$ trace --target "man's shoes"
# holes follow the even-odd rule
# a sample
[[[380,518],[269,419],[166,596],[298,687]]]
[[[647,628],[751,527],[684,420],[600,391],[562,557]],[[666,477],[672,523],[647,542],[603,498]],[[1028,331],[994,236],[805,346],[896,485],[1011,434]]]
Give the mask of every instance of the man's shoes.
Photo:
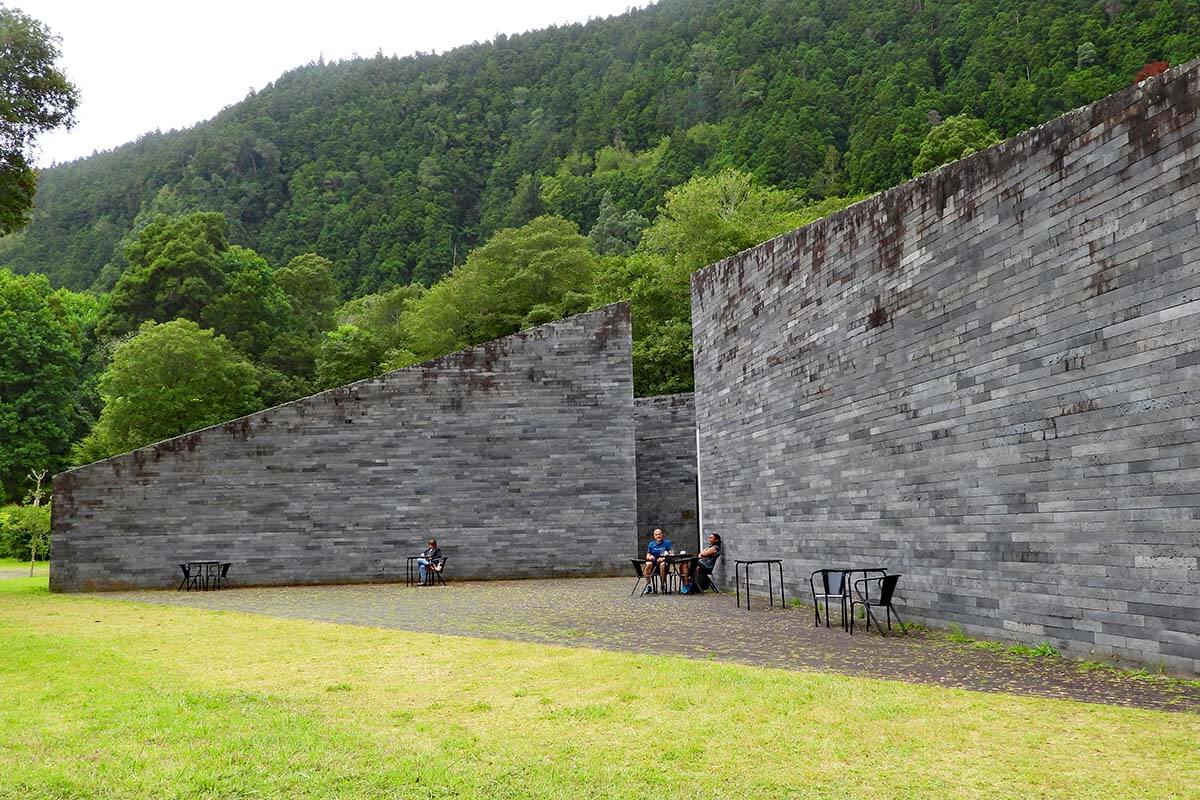
[[[653,593],[653,587],[648,584],[644,588],[642,594],[644,595],[648,595]]]

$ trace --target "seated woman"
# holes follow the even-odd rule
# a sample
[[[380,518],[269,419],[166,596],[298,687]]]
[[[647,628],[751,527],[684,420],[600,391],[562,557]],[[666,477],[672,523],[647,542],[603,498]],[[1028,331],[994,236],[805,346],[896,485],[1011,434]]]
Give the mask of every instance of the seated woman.
[[[723,548],[720,535],[713,533],[708,536],[708,546],[700,551],[697,566],[697,573],[694,580],[694,591],[704,591],[712,585],[711,576],[717,561],[721,557]]]
[[[440,570],[440,560],[442,556],[441,550],[438,546],[436,539],[431,538],[427,543],[427,549],[423,551],[417,562],[419,571],[419,585],[428,585],[429,577],[428,570]]]

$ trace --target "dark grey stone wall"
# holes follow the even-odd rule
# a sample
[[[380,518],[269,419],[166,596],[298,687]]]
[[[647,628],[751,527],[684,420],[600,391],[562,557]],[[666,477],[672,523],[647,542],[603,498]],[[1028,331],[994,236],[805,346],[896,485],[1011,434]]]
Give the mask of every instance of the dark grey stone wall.
[[[694,552],[698,541],[695,412],[693,394],[675,394],[637,399],[635,403],[638,553],[643,553],[654,528],[662,528],[676,546]]]
[[[55,478],[51,588],[59,591],[171,586],[177,584],[180,562],[196,558],[229,561],[234,585],[402,581],[406,556],[421,551],[428,536],[436,535],[450,559],[446,575],[461,579],[624,573],[635,543],[636,497],[630,330],[627,305],[616,305],[507,337],[424,364],[335,389],[61,474]]]
[[[729,557],[783,557],[791,591],[807,590],[808,571],[821,566],[881,564],[901,573],[904,605],[914,617],[958,623],[976,633],[1157,662],[1192,673],[1200,668],[1200,193],[1200,62],[1190,63],[695,274],[692,287],[702,497],[705,527],[725,533]]]

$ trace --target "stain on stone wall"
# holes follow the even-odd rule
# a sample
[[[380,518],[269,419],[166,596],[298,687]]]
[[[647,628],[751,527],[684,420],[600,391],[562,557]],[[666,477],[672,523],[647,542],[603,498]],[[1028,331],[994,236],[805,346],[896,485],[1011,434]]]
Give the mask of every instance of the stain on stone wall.
[[[406,556],[421,551],[428,536],[436,536],[451,559],[447,574],[461,579],[625,573],[628,555],[635,549],[636,498],[630,326],[627,306],[620,304],[526,331],[417,366],[351,384],[166,441],[56,476],[50,581],[55,591],[175,586],[184,560],[230,561],[233,585],[336,583],[404,580]]]
[[[816,567],[881,564],[901,573],[904,606],[918,618],[954,622],[975,633],[1053,644],[1078,652],[1150,660],[1186,671],[1200,671],[1200,175],[1200,62],[1192,62],[697,273],[692,285],[697,417],[705,524],[725,534],[730,557],[783,557],[792,591],[807,592],[808,572]]]

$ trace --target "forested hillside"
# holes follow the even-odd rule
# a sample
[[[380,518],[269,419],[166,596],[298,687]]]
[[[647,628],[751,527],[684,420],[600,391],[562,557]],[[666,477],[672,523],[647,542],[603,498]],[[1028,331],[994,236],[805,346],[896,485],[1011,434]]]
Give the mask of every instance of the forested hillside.
[[[126,265],[123,249],[156,212],[219,211],[227,217],[229,242],[250,247],[275,264],[312,251],[332,261],[343,298],[413,281],[429,285],[495,231],[548,212],[572,221],[586,234],[594,227],[606,191],[617,209],[653,219],[667,189],[693,176],[731,167],[753,172],[760,181],[816,198],[881,190],[908,178],[925,134],[941,120],[965,112],[1005,137],[1126,85],[1143,64],[1161,58],[1177,63],[1200,52],[1200,0],[966,0],[934,3],[917,0],[667,0],[618,17],[470,45],[444,54],[305,65],[192,130],[147,136],[122,148],[43,172],[32,225],[0,244],[0,262],[19,272],[40,272],[69,289],[110,288]]]

